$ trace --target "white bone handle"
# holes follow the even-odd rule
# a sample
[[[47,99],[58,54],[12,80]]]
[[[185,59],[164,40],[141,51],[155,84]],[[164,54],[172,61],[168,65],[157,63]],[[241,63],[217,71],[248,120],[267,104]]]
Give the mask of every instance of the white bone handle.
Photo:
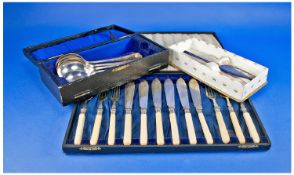
[[[101,124],[102,118],[102,109],[98,109],[95,120],[94,125],[92,131],[92,133],[90,141],[90,145],[96,145],[98,141],[99,137]]]
[[[114,109],[111,110],[110,119],[109,129],[108,138],[108,145],[114,145],[115,141],[115,119],[116,121],[115,117],[116,119],[115,114],[116,110]]]
[[[129,145],[131,144],[132,132],[132,118],[131,113],[126,113],[125,116],[125,121],[124,132],[124,136],[123,141],[124,145]]]
[[[164,145],[164,137],[163,128],[162,119],[162,115],[160,110],[156,110],[156,130],[157,144],[160,145]]]
[[[223,117],[220,111],[218,109],[216,112],[215,110],[216,116],[216,117],[219,129],[223,143],[227,144],[228,143],[230,142],[230,137],[227,130]]]
[[[240,144],[244,144],[245,142],[245,138],[241,128],[235,112],[234,112],[232,108],[230,111],[230,116],[235,132]]]
[[[254,143],[260,143],[260,138],[258,134],[254,124],[250,115],[248,112],[244,112],[243,114],[246,124],[248,128],[249,132],[250,135],[253,140]]]
[[[143,145],[147,145],[148,141],[147,126],[147,116],[145,112],[143,112],[145,113],[141,112],[141,118],[140,116],[141,120],[140,135],[140,144]]]
[[[74,141],[74,145],[80,145],[82,140],[84,126],[85,120],[85,112],[81,112],[79,115],[78,120],[76,131]]]
[[[171,127],[172,139],[172,141],[174,145],[179,145],[180,142],[179,137],[178,127],[175,113],[172,110],[172,113],[171,111],[169,115]]]
[[[197,144],[197,141],[195,131],[193,122],[192,117],[190,112],[185,112],[186,125],[187,127],[188,135],[190,144]]]
[[[202,112],[199,112],[198,115],[202,129],[203,132],[206,140],[207,144],[213,144],[213,139],[208,126],[204,116]]]

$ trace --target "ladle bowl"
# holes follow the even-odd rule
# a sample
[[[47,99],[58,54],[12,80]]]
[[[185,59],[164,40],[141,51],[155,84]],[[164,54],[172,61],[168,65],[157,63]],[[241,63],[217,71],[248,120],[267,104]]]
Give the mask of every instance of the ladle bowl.
[[[104,71],[107,69],[113,68],[119,66],[129,63],[139,58],[142,58],[142,55],[139,53],[133,53],[123,56],[115,58],[99,60],[95,61],[87,61],[81,56],[77,54],[73,53],[68,53],[70,54],[66,54],[59,57],[56,63],[56,68],[58,76],[61,77],[65,78],[68,82],[72,82],[83,78],[91,75],[95,73]]]

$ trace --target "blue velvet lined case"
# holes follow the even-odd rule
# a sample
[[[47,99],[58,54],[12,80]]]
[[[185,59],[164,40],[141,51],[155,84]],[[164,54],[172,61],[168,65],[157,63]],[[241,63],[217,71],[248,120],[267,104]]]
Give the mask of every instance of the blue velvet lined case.
[[[49,89],[54,95],[60,103],[64,105],[88,98],[102,91],[104,91],[123,84],[129,81],[134,80],[153,71],[166,67],[168,63],[168,50],[155,42],[139,34],[115,25],[111,25],[75,35],[63,38],[53,41],[25,48],[24,51],[25,55],[39,68],[42,80]],[[56,70],[55,64],[58,58],[58,55],[69,53],[76,53],[82,56],[85,60],[89,61],[105,59],[117,57],[132,52],[138,52],[144,57],[128,64],[121,69],[116,69],[114,72],[111,68],[103,72],[96,73],[83,79],[75,81],[71,83],[67,82],[64,78],[58,76]]]
[[[184,114],[184,110],[180,104],[179,97],[175,85],[176,79],[182,78],[188,83],[191,77],[185,74],[173,72],[171,73],[157,73],[145,76],[139,79],[134,81],[136,86],[132,112],[132,146],[123,146],[124,124],[124,86],[121,87],[119,100],[116,106],[116,137],[114,146],[107,145],[107,139],[108,133],[111,101],[108,97],[103,105],[103,114],[102,121],[98,143],[96,146],[91,146],[89,142],[91,135],[99,101],[96,96],[88,102],[87,107],[86,118],[82,141],[82,145],[73,145],[74,136],[75,134],[78,116],[83,103],[78,103],[73,112],[71,120],[69,124],[69,128],[65,137],[63,148],[64,152],[69,153],[77,153],[81,152],[86,153],[92,152],[99,153],[130,152],[144,152],[187,151],[202,151],[207,150],[211,151],[224,150],[266,149],[269,149],[270,143],[269,139],[261,123],[255,110],[250,101],[246,101],[245,105],[252,118],[261,140],[259,144],[254,144],[248,132],[239,103],[231,100],[232,104],[237,116],[244,135],[246,139],[246,144],[240,145],[234,131],[225,99],[218,94],[217,101],[225,121],[231,140],[229,144],[223,144],[221,140],[212,102],[205,96],[205,85],[200,83],[203,111],[205,117],[214,141],[214,145],[207,145],[204,137],[196,111],[192,101],[190,91],[189,93],[190,111],[192,116],[198,143],[194,145],[189,144]],[[151,83],[154,78],[159,78],[162,84],[165,79],[169,78],[173,81],[175,90],[175,102],[176,106],[175,110],[180,138],[180,145],[172,145],[168,108],[166,102],[164,90],[162,88],[162,113],[165,142],[165,146],[159,146],[156,144],[155,113],[151,91]],[[138,87],[138,83],[143,79],[147,80],[149,85],[148,108],[147,112],[148,134],[148,146],[142,146],[139,144],[140,130],[140,113]]]
[[[81,109],[82,103],[77,103],[73,111],[64,140],[63,149],[64,153],[116,153],[139,152],[169,152],[192,151],[222,151],[245,150],[265,150],[269,149],[271,144],[266,132],[250,100],[243,102],[251,116],[261,140],[258,144],[253,143],[244,120],[242,112],[240,109],[240,104],[231,100],[235,112],[240,123],[241,128],[246,140],[246,144],[239,144],[238,140],[234,131],[225,99],[218,94],[217,98],[217,102],[220,107],[223,116],[231,139],[229,144],[222,143],[218,127],[212,102],[205,96],[205,85],[200,83],[203,111],[205,117],[215,144],[209,145],[206,143],[194,105],[193,105],[190,92],[188,91],[189,95],[190,109],[192,116],[198,143],[190,146],[188,137],[184,115],[184,111],[180,103],[178,93],[174,84],[178,78],[183,78],[187,84],[191,77],[183,73],[175,72],[163,72],[147,75],[134,81],[136,86],[132,112],[132,145],[128,146],[123,145],[124,125],[124,86],[121,87],[121,92],[119,100],[116,106],[116,124],[115,145],[111,146],[107,145],[107,141],[109,125],[110,107],[112,103],[109,98],[104,102],[103,109],[104,109],[98,144],[93,146],[89,144],[90,139],[97,110],[99,103],[97,96],[92,99],[88,102],[87,108],[85,125],[83,134],[82,145],[73,145],[78,117]],[[180,145],[172,145],[168,108],[166,102],[164,90],[162,88],[162,113],[165,141],[165,145],[159,147],[156,143],[155,111],[152,99],[151,90],[151,83],[154,78],[159,78],[162,84],[167,77],[173,80],[175,91],[175,102],[176,106],[175,110],[180,138]],[[147,80],[149,85],[148,108],[147,112],[148,134],[148,145],[142,147],[139,143],[140,131],[140,114],[138,88],[138,83],[143,79]]]

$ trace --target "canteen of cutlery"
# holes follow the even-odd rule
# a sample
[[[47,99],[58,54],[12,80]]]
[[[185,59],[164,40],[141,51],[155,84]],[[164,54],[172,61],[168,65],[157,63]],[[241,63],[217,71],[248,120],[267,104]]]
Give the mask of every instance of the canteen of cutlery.
[[[90,140],[90,144],[92,145],[96,145],[98,141],[99,137],[101,124],[103,111],[103,103],[106,98],[108,94],[108,92],[106,91],[104,92],[103,92],[98,95],[99,103],[97,110],[97,111],[94,124],[92,131],[91,139]]]
[[[188,134],[190,144],[196,144],[197,142],[196,135],[193,122],[191,113],[190,112],[190,108],[189,104],[188,95],[187,86],[184,80],[185,79],[179,78],[176,83],[177,88],[181,104],[184,110],[186,123]]]
[[[119,87],[115,87],[115,88],[111,90],[110,95],[111,95],[110,97],[113,103],[112,104],[110,116],[109,130],[108,135],[108,145],[114,145],[115,143],[115,135],[116,119],[116,104],[120,96],[120,89]]]
[[[217,121],[220,133],[223,143],[227,144],[228,143],[230,142],[230,137],[225,123],[224,120],[223,116],[218,105],[216,101],[216,92],[210,88],[208,87],[206,87],[206,96],[211,100],[212,100],[214,108],[215,114]]]
[[[171,126],[172,142],[175,146],[176,145],[180,144],[178,128],[176,116],[175,111],[175,100],[174,91],[174,87],[173,83],[171,79],[166,79],[164,83],[165,96],[166,98],[167,105],[169,109],[169,117]]]
[[[162,105],[162,86],[160,80],[157,78],[153,80],[151,85],[152,91],[153,103],[155,108],[156,130],[156,136],[157,144],[160,145],[164,145],[165,141],[164,140],[164,135],[163,128],[162,115],[161,111]]]
[[[243,112],[243,116],[249,132],[250,136],[253,140],[254,143],[260,143],[260,138],[257,131],[252,119],[244,104],[245,103],[241,103],[241,111]]]
[[[143,145],[147,145],[148,141],[147,121],[147,114],[148,100],[148,96],[149,86],[147,81],[145,80],[144,80],[140,82],[138,90],[139,90],[139,97],[140,115],[140,144]]]
[[[198,82],[194,79],[191,79],[189,82],[189,87],[193,103],[196,109],[202,130],[204,134],[207,144],[213,144],[213,139],[210,131],[203,113],[202,110],[202,103],[200,90]]]
[[[125,121],[124,132],[124,136],[123,141],[124,145],[129,145],[131,144],[132,134],[132,112],[133,100],[134,96],[135,86],[134,82],[129,82],[125,87]]]
[[[222,143],[227,144],[231,141],[228,128],[223,115],[217,102],[217,92],[209,87],[205,86],[205,94],[208,99],[212,101],[211,110],[214,111],[218,128],[220,135],[216,135],[209,127],[207,120],[211,119],[204,117],[202,99],[201,87],[197,80],[192,78],[187,81],[181,77],[174,80],[168,77],[162,82],[157,78],[153,79],[151,83],[152,102],[154,106],[155,118],[156,145],[180,145],[186,137],[180,136],[180,131],[183,127],[177,124],[181,119],[177,117],[179,114],[184,116],[185,124],[185,130],[187,134],[190,145],[196,145],[201,137],[205,139],[207,145],[212,145],[216,142],[215,137],[220,137]],[[121,132],[116,130],[116,123],[117,117],[124,119],[124,124],[122,136],[122,144],[126,146],[136,144],[132,137],[133,133],[133,128],[139,127],[139,145],[145,146],[153,142],[148,140],[148,124],[147,126],[148,117],[147,113],[149,96],[149,85],[146,79],[137,83],[138,87],[137,89],[139,97],[139,105],[140,115],[134,126],[132,113],[134,106],[134,98],[136,91],[136,86],[135,81],[124,84],[124,106],[116,106],[120,97],[120,87],[116,87],[108,91],[100,93],[97,97],[97,101],[96,112],[94,120],[88,119],[94,123],[89,137],[89,145],[97,145],[98,143],[101,128],[108,128],[108,134],[106,139],[106,144],[111,145],[116,145],[116,132]],[[226,100],[225,106],[229,112],[227,114],[231,122],[239,144],[246,144],[246,139],[238,117],[229,98],[220,94],[218,95]],[[83,132],[86,132],[85,126],[86,114],[93,110],[87,112],[87,108],[93,104],[89,105],[90,98],[82,103],[79,111],[74,139],[74,145],[81,145],[83,139]],[[240,109],[246,125],[253,143],[257,144],[260,143],[260,137],[251,116],[244,103],[240,103]],[[102,126],[103,115],[103,105],[109,97],[111,104],[108,106],[110,111],[109,116],[104,117],[109,119],[108,126]],[[198,117],[200,123],[200,127],[204,135],[197,138],[197,132],[192,117]],[[166,122],[170,122],[170,128],[171,138],[165,137],[163,128]],[[182,107],[176,109],[176,103],[175,88],[178,93],[179,102]],[[124,111],[123,116],[116,116],[117,107]],[[196,115],[192,116],[190,105],[194,105],[196,111]],[[168,112],[168,118],[162,118],[162,112]],[[179,110],[184,110],[183,114],[179,113]],[[163,97],[165,97],[165,101],[161,101]],[[192,100],[190,104],[189,95]],[[169,108],[163,111],[162,108]],[[164,92],[165,96],[162,95]]]
[[[232,106],[230,101],[228,97],[225,97],[226,101],[227,101],[227,105],[229,112],[230,118],[232,122],[233,126],[235,132],[237,137],[240,144],[244,144],[246,141],[243,133],[238,120],[235,112],[233,106]]]

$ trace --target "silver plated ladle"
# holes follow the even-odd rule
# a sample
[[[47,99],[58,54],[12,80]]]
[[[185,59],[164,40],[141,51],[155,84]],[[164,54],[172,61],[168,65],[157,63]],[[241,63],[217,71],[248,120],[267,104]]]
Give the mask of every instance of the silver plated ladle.
[[[143,57],[140,53],[135,52],[130,54],[114,58],[94,61],[89,61],[85,60],[82,56],[79,55],[74,53],[70,53],[62,55],[59,57],[56,63],[56,68],[58,76],[61,77],[65,78],[68,82],[72,82],[78,80],[96,73],[105,71],[105,70],[126,64]]]

